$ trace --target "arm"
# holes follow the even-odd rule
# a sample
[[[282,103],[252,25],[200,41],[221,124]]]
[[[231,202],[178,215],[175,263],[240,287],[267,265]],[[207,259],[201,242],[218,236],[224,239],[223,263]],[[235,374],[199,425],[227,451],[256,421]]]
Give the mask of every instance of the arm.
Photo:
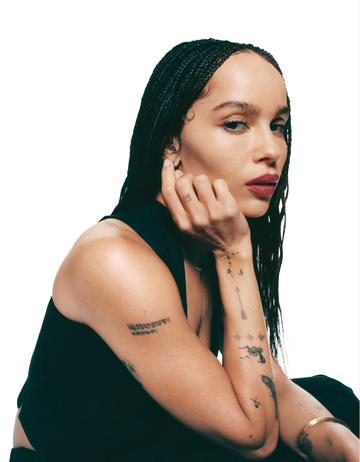
[[[256,356],[247,361],[238,359],[242,351],[229,328],[225,369],[192,330],[184,314],[177,286],[169,270],[148,245],[132,230],[124,224],[108,225],[102,222],[80,239],[69,254],[59,272],[54,288],[53,296],[58,308],[64,307],[72,312],[71,318],[89,325],[100,335],[144,388],[164,409],[193,430],[247,458],[258,459],[269,455],[276,446],[278,438],[278,424],[275,418],[274,401],[269,395],[269,388],[261,379],[261,375],[272,377],[270,354],[266,342],[262,348],[266,363],[259,362]],[[220,274],[227,314],[239,328],[239,335],[243,335],[241,314],[235,289],[241,282],[227,284],[228,278]],[[254,305],[243,307],[247,310],[246,333],[264,326],[261,310],[257,305],[257,292],[252,285],[248,292],[244,291],[244,303],[254,298]],[[219,274],[225,269],[224,262],[220,259]],[[253,403],[256,398],[263,404],[257,407]],[[239,381],[235,387],[235,378]]]
[[[299,434],[308,422],[318,417],[332,416],[316,399],[300,387],[293,383],[284,373],[277,363],[273,360],[273,365],[278,395],[280,423],[280,436],[283,441],[306,460],[312,460],[321,461],[326,460],[335,462],[346,461],[357,462],[359,459],[359,441],[354,434],[350,432],[347,428],[337,423],[329,422],[323,422],[316,425],[308,430],[306,438],[310,452],[310,457],[305,456],[300,450],[298,443]]]
[[[208,246],[214,252],[224,315],[224,346],[223,351],[224,367],[234,389],[237,400],[244,414],[251,423],[254,430],[261,431],[264,439],[276,444],[278,435],[278,423],[276,393],[273,377],[270,351],[266,331],[261,302],[254,270],[250,232],[246,220],[232,196],[225,182],[217,179],[212,186],[205,175],[194,177],[176,172],[176,182],[173,167],[170,163],[163,171],[163,187],[162,191],[166,204],[179,228],[184,232],[193,236]],[[256,436],[251,431],[248,436],[249,440]]]

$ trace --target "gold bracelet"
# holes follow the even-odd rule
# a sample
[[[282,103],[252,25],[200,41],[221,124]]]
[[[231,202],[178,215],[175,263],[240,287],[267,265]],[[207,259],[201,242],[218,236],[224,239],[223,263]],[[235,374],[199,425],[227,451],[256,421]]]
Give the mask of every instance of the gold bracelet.
[[[303,453],[307,455],[308,453],[308,448],[304,439],[306,435],[307,430],[311,427],[321,422],[328,421],[338,423],[344,426],[350,430],[349,426],[345,423],[339,419],[333,417],[329,417],[328,416],[324,417],[320,417],[312,420],[307,424],[305,426],[301,432],[300,433],[298,439],[298,443],[299,447]]]

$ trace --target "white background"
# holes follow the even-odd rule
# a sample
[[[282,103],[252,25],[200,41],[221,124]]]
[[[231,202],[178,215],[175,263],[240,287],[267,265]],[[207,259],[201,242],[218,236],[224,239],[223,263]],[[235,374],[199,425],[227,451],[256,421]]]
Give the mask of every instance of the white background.
[[[290,191],[284,261],[281,280],[281,299],[285,318],[289,376],[294,377],[323,373],[341,380],[359,394],[358,297],[358,127],[358,2],[354,0],[266,1],[141,1],[133,2],[93,0],[0,1],[0,47],[1,277],[0,304],[1,404],[0,459],[8,459],[17,395],[24,381],[58,266],[79,234],[115,207],[126,171],[130,137],[144,87],[154,66],[171,47],[182,41],[211,37],[255,44],[271,52],[279,62],[285,76],[293,112],[293,148],[290,175]]]

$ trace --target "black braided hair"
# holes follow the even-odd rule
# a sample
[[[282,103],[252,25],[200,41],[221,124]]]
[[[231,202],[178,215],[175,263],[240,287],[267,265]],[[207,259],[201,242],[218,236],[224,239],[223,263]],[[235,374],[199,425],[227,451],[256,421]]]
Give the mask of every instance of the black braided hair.
[[[113,213],[135,205],[139,205],[154,200],[161,188],[161,174],[164,148],[174,136],[181,142],[180,136],[188,110],[197,99],[204,97],[206,84],[218,68],[234,53],[247,52],[255,52],[272,64],[282,76],[281,71],[273,56],[264,50],[249,44],[242,44],[212,39],[207,39],[181,43],[168,52],[155,68],[146,87],[134,129],[130,149],[130,156],[127,177],[122,188],[119,202]],[[278,289],[279,273],[283,255],[283,240],[285,228],[285,205],[288,193],[288,172],[291,143],[291,125],[289,120],[285,136],[288,148],[288,154],[279,183],[273,196],[267,213],[260,218],[248,219],[251,232],[254,257],[254,264],[265,317],[269,333],[271,349],[275,357],[279,357],[279,350],[282,345],[282,334],[283,328]]]

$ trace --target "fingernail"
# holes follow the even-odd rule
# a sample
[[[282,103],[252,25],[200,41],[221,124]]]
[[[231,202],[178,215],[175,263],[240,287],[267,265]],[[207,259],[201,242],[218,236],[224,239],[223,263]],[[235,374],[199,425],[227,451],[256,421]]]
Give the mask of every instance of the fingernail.
[[[166,167],[171,165],[171,161],[169,159],[165,159],[164,162],[163,166]]]

